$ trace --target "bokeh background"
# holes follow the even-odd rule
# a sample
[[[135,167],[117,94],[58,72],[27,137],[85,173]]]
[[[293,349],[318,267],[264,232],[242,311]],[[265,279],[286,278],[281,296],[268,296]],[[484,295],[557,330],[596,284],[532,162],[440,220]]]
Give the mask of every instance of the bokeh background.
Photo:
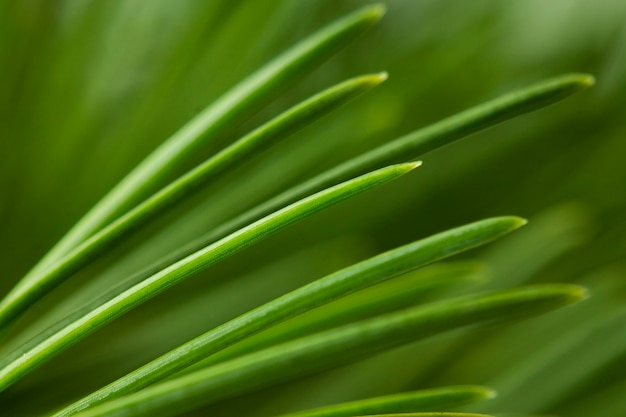
[[[48,296],[17,327],[3,353],[100,292],[130,276],[216,225],[282,190],[363,151],[496,96],[546,78],[570,72],[589,72],[597,78],[596,86],[548,108],[505,123],[424,156],[424,165],[407,177],[313,217],[207,271],[155,299],[66,352],[0,397],[14,415],[30,415],[87,393],[215,325],[324,274],[385,250],[451,227],[490,216],[514,214],[530,219],[529,225],[507,239],[464,256],[485,263],[478,269],[491,279],[482,288],[499,288],[533,282],[577,282],[591,287],[593,297],[581,305],[518,325],[463,333],[404,348],[355,365],[215,407],[212,415],[268,416],[282,411],[410,389],[472,383],[492,385],[501,395],[475,410],[505,413],[608,417],[626,413],[626,317],[624,284],[626,267],[626,3],[622,0],[532,0],[499,2],[492,0],[389,0],[387,16],[373,29],[201,153],[187,168],[267,119],[316,92],[351,76],[387,70],[390,80],[272,150],[248,162],[148,228]],[[369,2],[341,0],[263,1],[152,0],[148,1],[22,0],[0,2],[0,215],[0,292],[6,292],[87,210],[141,160],[194,115],[259,66],[322,25]]]

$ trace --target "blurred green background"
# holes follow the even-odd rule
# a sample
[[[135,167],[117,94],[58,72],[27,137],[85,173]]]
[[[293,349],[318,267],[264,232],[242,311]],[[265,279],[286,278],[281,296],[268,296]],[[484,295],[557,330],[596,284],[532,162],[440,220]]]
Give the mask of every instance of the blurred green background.
[[[201,154],[187,168],[265,120],[314,93],[351,76],[387,70],[391,79],[265,154],[256,157],[83,272],[42,301],[13,332],[17,343],[42,328],[83,302],[229,218],[285,188],[379,144],[511,90],[569,71],[595,74],[597,86],[541,111],[521,117],[424,156],[424,166],[405,178],[317,215],[201,274],[144,305],[63,354],[1,396],[14,415],[26,415],[87,393],[213,326],[315,278],[383,250],[483,217],[513,214],[528,218],[531,224],[508,239],[466,256],[484,261],[492,281],[482,287],[506,287],[529,282],[578,282],[589,286],[594,297],[579,306],[514,326],[461,333],[393,352],[359,364],[216,407],[213,415],[265,416],[285,410],[405,390],[453,384],[480,383],[496,387],[501,396],[480,407],[480,411],[610,417],[626,413],[626,330],[625,289],[626,265],[626,3],[622,0],[514,0],[389,0],[387,15],[376,27]],[[340,0],[262,1],[153,0],[149,1],[7,0],[0,2],[0,233],[2,275],[0,291],[6,292],[94,203],[161,142],[236,82],[292,44],[328,22],[368,2]],[[64,385],[43,389],[60,377]],[[254,403],[254,410],[237,408]]]

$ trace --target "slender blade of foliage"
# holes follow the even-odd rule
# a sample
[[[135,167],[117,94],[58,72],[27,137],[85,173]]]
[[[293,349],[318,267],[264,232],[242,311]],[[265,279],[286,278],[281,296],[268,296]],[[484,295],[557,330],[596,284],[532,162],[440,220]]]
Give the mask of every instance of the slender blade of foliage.
[[[583,287],[563,284],[534,286],[465,297],[434,303],[389,314],[313,335],[273,347],[171,380],[159,383],[136,393],[110,401],[78,413],[79,417],[147,416],[157,412],[164,417],[174,415],[250,391],[359,360],[379,352],[429,337],[453,329],[484,323],[495,323],[537,315],[577,302],[586,297],[586,291]]]
[[[37,366],[121,315],[197,272],[217,263],[227,257],[248,247],[290,225],[327,207],[404,175],[419,165],[419,163],[405,163],[384,168],[332,187],[291,205],[258,221],[187,257],[128,289],[49,337],[49,338],[25,351],[19,350],[4,360],[0,369],[0,389],[4,389]]]
[[[345,295],[374,285],[438,260],[486,243],[509,233],[525,224],[525,220],[515,217],[501,217],[476,222],[447,231],[392,250],[346,268],[298,289],[251,311],[204,334],[184,344],[113,383],[62,410],[57,416],[65,416],[115,397],[136,391],[177,372],[249,336],[296,315],[329,302]],[[385,305],[397,305],[396,296],[382,301]],[[347,315],[363,314],[361,307],[356,314],[349,307]],[[315,330],[297,323],[296,327],[300,330]],[[337,319],[342,319],[346,313],[342,310]],[[287,331],[282,336],[293,337],[291,332]],[[326,323],[327,320],[315,320],[315,323]]]
[[[445,410],[495,397],[495,392],[487,387],[477,386],[455,386],[449,387],[409,392],[362,400],[291,413],[279,417],[342,417],[372,415],[378,415],[384,413],[403,413]],[[422,413],[424,415],[433,413]]]
[[[332,55],[379,20],[385,10],[383,5],[374,5],[365,7],[331,24],[300,42],[258,70],[222,96],[190,121],[152,153],[130,173],[75,225],[23,279],[28,282],[81,242],[139,202],[155,189],[163,179],[183,165],[187,158],[195,153],[206,143],[217,138],[229,127],[242,121],[266,102]]]
[[[0,303],[0,328],[16,318],[38,300],[83,267],[113,247],[117,243],[168,209],[177,204],[228,169],[236,166],[246,158],[268,148],[350,100],[379,84],[386,79],[386,74],[361,76],[341,83],[313,96],[264,124],[167,186],[130,211],[89,238],[40,274],[31,275],[29,279],[18,284]]]
[[[561,100],[593,84],[593,77],[587,75],[573,74],[559,77],[516,91],[469,109],[429,126],[387,143],[324,172],[313,178],[286,191],[228,222],[212,233],[210,239],[214,239],[257,218],[304,196],[351,177],[393,163],[399,163],[414,159],[426,153],[501,122],[543,107]]]
[[[550,105],[592,85],[594,81],[592,76],[584,74],[568,74],[538,83],[494,99],[442,120],[436,123],[399,138],[343,163],[283,192],[261,204],[222,224],[163,261],[148,269],[144,275],[148,275],[241,227],[296,200],[326,187],[377,167],[383,166],[390,161],[404,162],[509,119]]]
[[[256,336],[250,337],[225,350],[221,351],[194,365],[184,370],[185,374],[239,356],[300,337],[397,310],[413,306],[420,302],[423,296],[434,291],[451,288],[459,285],[478,282],[475,265],[465,263],[460,265],[437,265],[420,271],[407,279],[400,278],[391,282],[382,289],[380,285],[349,297],[340,299],[328,305],[303,314],[269,329]]]

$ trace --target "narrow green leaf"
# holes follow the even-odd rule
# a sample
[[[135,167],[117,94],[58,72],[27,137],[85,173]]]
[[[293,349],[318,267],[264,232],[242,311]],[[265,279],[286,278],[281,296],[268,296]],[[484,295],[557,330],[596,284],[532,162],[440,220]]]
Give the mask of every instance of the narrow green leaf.
[[[434,303],[378,317],[306,337],[226,362],[171,380],[159,383],[136,393],[107,402],[79,413],[79,417],[114,416],[147,416],[157,412],[164,417],[177,414],[270,385],[353,362],[379,352],[429,337],[446,331],[471,325],[495,323],[537,315],[581,300],[586,297],[586,290],[579,286],[556,284],[535,286],[466,297]]]
[[[536,84],[484,103],[390,142],[332,168],[305,182],[300,184],[257,206],[226,223],[211,233],[205,239],[210,241],[219,238],[224,234],[289,203],[333,184],[391,163],[400,163],[420,157],[426,153],[501,122],[543,107],[563,99],[572,94],[593,85],[593,77],[589,75],[570,74]]]
[[[386,11],[383,5],[374,5],[365,7],[331,24],[300,42],[258,70],[229,91],[205,109],[166,141],[130,173],[77,223],[48,253],[31,271],[23,280],[27,283],[87,238],[139,202],[157,187],[162,180],[177,169],[206,143],[219,137],[229,126],[237,124],[259,109],[260,105],[266,102],[325,60],[377,22]]]
[[[261,204],[224,223],[171,256],[148,270],[146,275],[169,264],[243,226],[302,197],[356,175],[384,165],[391,161],[402,162],[413,159],[423,154],[514,117],[542,108],[590,86],[594,83],[593,77],[585,74],[570,74],[554,78],[508,94],[464,111],[390,142],[345,162],[281,193]]]
[[[436,389],[422,390],[368,399],[286,414],[279,417],[341,417],[373,415],[378,415],[382,413],[404,413],[445,410],[495,397],[495,392],[488,388],[480,386],[455,386]],[[423,416],[435,413],[419,413]]]
[[[384,168],[335,186],[302,200],[264,218],[187,257],[128,289],[71,323],[36,345],[24,350],[19,350],[4,360],[0,369],[0,390],[3,390],[34,368],[101,327],[135,307],[199,271],[217,263],[225,258],[250,246],[297,221],[309,216],[329,206],[402,176],[417,167],[420,163],[407,163]]]
[[[29,279],[18,284],[0,303],[0,328],[11,322],[38,300],[83,267],[111,248],[122,239],[128,236],[165,211],[174,206],[228,169],[237,165],[246,158],[275,144],[362,93],[379,84],[387,78],[386,73],[358,77],[339,84],[309,98],[256,129],[183,176],[170,184],[124,215],[89,238],[40,274],[30,275]]]
[[[216,328],[184,344],[131,373],[82,399],[59,412],[58,416],[65,416],[115,397],[136,391],[177,372],[249,336],[301,313],[353,292],[366,288],[438,260],[486,243],[511,232],[526,222],[516,217],[502,217],[484,220],[450,230],[387,252],[329,275],[255,309]],[[331,319],[345,319],[346,315],[357,318],[371,305],[359,303],[356,313],[351,303],[348,309],[331,310]],[[314,316],[313,326],[297,322],[295,326],[298,332],[317,330],[314,326],[325,325],[328,321],[325,313],[323,321]],[[427,283],[410,282],[418,291],[433,287],[433,280],[421,280]],[[397,305],[397,296],[382,299],[384,306]],[[282,331],[279,337],[295,337],[292,330]],[[244,350],[257,348],[257,343],[251,346],[244,346]],[[407,291],[408,296],[414,295],[415,291]],[[275,338],[270,338],[269,343],[276,342]],[[446,284],[444,280],[434,285]]]
[[[267,330],[258,335],[246,339],[229,348],[219,352],[183,371],[187,373],[252,352],[300,337],[397,310],[415,305],[420,302],[422,297],[432,292],[478,281],[482,278],[476,271],[476,264],[463,263],[438,265],[417,271],[414,275],[388,282],[383,288],[379,285],[349,297],[340,299],[328,305],[303,314]]]

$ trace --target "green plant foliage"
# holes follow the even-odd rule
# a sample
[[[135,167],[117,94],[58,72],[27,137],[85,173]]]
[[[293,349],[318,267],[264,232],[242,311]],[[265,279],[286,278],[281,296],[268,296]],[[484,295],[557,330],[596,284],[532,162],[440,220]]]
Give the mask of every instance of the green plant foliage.
[[[174,169],[184,157],[227,126],[236,117],[275,92],[276,88],[285,88],[293,78],[333,53],[336,49],[360,33],[380,17],[385,9],[379,7],[369,7],[336,23],[298,45],[260,70],[206,109],[154,152],[121,183],[85,216],[68,234],[3,301],[0,307],[0,326],[5,325],[29,303],[63,278],[64,271],[72,268],[55,263],[65,254],[137,202],[138,197],[154,186],[165,173]],[[269,141],[286,132],[280,130],[295,130],[308,119],[315,120],[314,109],[323,114],[325,106],[332,108],[363,88],[377,83],[377,78],[369,78],[329,92],[325,96],[313,98],[269,126],[256,131],[231,148],[222,152],[203,166],[198,168],[148,201],[125,219],[120,219],[114,227],[102,236],[119,235],[118,229],[129,228],[146,217],[147,211],[156,211],[158,206],[172,202],[184,195],[187,189],[203,181],[229,159],[231,163],[234,156],[245,157],[245,148],[260,148],[265,140]],[[101,239],[95,238],[89,246],[70,255],[70,259],[77,258],[73,263],[84,264],[82,251],[89,252],[89,247],[102,248]],[[36,273],[51,267],[60,271],[61,277],[40,276]]]
[[[476,284],[484,281],[485,273],[477,264],[462,262],[455,264],[437,264],[433,267],[421,269],[412,274],[407,274],[402,277],[351,296],[340,299],[324,307],[318,308],[265,331],[257,337],[251,337],[202,361],[198,365],[188,368],[188,370],[199,369],[218,362],[308,334],[329,329],[334,327],[414,305],[427,300],[435,293],[443,291],[445,293],[461,285]]]
[[[101,228],[120,214],[129,206],[136,204],[139,196],[154,186],[166,171],[171,171],[183,159],[206,141],[219,134],[221,130],[255,107],[287,86],[310,68],[327,58],[378,20],[384,12],[384,8],[380,6],[372,6],[364,9],[335,23],[298,44],[242,82],[197,116],[154,152],[84,218],[44,259],[40,265],[45,265],[82,241],[91,234]]]
[[[291,224],[324,208],[354,195],[390,181],[410,171],[419,165],[408,163],[379,170],[323,191],[283,209],[187,257],[143,281],[110,298],[101,305],[70,322],[47,338],[21,349],[6,359],[0,369],[0,389],[5,388],[14,382],[31,369],[111,321],[170,287],[187,278],[197,271],[216,263],[228,256],[241,250]]]
[[[162,415],[175,414],[217,401],[254,389],[354,361],[386,349],[425,338],[447,330],[478,323],[493,323],[538,314],[579,301],[585,297],[583,288],[566,285],[531,287],[441,302],[385,315],[299,339],[229,361],[165,382],[154,385],[139,392],[103,404],[78,414],[86,416],[147,415],[157,412]]]
[[[626,93],[626,5],[620,0],[517,1],[399,0],[372,5],[358,0],[270,1],[142,1],[18,0],[0,3],[0,216],[4,220],[0,243],[0,415],[12,417],[180,416],[261,417],[475,417],[512,416],[613,417],[624,413],[626,351],[624,295],[626,182],[624,109]]]
[[[147,222],[181,200],[230,167],[239,163],[248,156],[269,146],[361,93],[383,81],[387,76],[383,74],[363,77],[348,81],[316,95],[253,131],[161,190],[91,237],[50,267],[40,275],[30,275],[9,294],[0,307],[0,323],[9,322],[38,299],[95,258],[103,254],[114,245]]]
[[[70,408],[71,412],[89,407],[115,396],[136,391],[187,367],[240,340],[290,317],[326,303],[344,295],[371,286],[435,261],[495,239],[521,226],[525,221],[517,218],[497,218],[475,223],[448,231],[380,255],[332,274],[247,313],[196,338],[88,397]],[[354,308],[342,306],[339,312],[330,312],[331,327],[339,325],[347,312],[353,320],[360,318],[364,313],[362,309],[355,314]],[[313,319],[315,327],[298,322],[294,323],[299,332],[313,332],[319,330],[319,325],[327,321],[318,317]],[[265,340],[263,344],[268,345],[294,337],[294,332],[287,329],[278,329],[279,340]],[[397,306],[397,297],[391,297],[384,301],[381,307]],[[374,309],[369,305],[365,313],[373,314]],[[248,346],[247,351],[260,349],[257,343],[251,350]],[[410,282],[411,286],[419,288],[416,282]],[[446,281],[441,280],[434,285],[440,285]]]

